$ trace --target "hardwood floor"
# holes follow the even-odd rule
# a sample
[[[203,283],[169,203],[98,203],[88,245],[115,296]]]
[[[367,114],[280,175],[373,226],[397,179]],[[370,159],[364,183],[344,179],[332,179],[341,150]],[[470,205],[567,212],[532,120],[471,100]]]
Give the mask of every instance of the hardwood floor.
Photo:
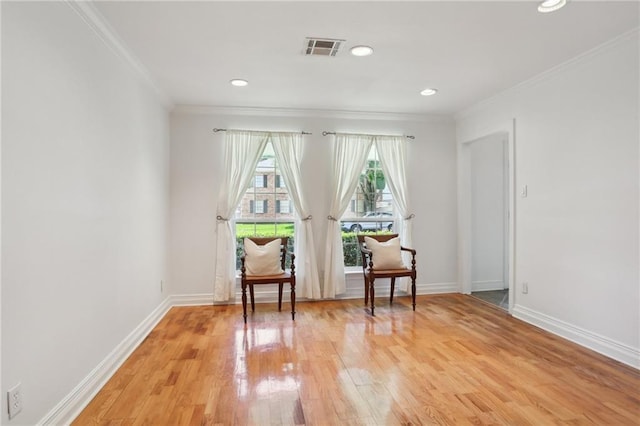
[[[390,307],[387,299],[377,299],[376,318],[366,313],[361,300],[298,303],[295,323],[285,305],[280,313],[274,304],[259,304],[244,326],[241,305],[224,306],[174,307],[72,424],[140,425],[281,425],[296,424],[319,425],[418,425],[422,424],[467,425],[501,424],[506,425],[640,425],[640,372],[509,317],[506,312],[464,295],[418,296],[416,311],[412,312],[409,297],[398,297]]]

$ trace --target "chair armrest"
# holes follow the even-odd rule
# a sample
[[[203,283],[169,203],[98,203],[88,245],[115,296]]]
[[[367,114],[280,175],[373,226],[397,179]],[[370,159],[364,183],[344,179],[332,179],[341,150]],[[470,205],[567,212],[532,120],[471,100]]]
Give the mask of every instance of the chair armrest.
[[[366,272],[367,268],[372,269],[373,267],[372,261],[373,257],[373,252],[369,249],[363,244],[361,245],[360,246],[360,250],[363,256],[363,262],[362,269],[363,267],[363,272],[366,277]]]
[[[411,253],[411,268],[415,273],[416,267],[416,250],[414,249],[409,248],[405,247],[401,247],[401,251],[406,251],[410,253]]]
[[[405,247],[401,247],[401,250],[404,251],[410,252],[414,257],[416,254],[416,250],[414,249],[409,248]]]

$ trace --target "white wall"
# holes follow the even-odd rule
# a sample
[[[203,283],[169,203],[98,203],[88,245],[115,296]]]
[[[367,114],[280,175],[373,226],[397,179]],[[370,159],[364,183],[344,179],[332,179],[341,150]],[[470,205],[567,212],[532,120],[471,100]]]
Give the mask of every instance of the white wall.
[[[168,113],[151,90],[87,25],[66,2],[2,2],[2,382],[1,393],[21,381],[25,408],[14,420],[7,420],[6,398],[2,398],[2,424],[35,425],[78,384],[161,303],[160,280],[166,279],[166,235],[168,203]]]
[[[505,288],[504,266],[505,260],[505,202],[505,154],[504,150],[506,143],[503,135],[493,135],[471,143],[468,147],[469,151],[471,202],[471,275],[472,291],[498,290]]]
[[[333,131],[415,135],[415,140],[409,142],[408,180],[416,217],[414,224],[414,245],[418,253],[418,283],[432,291],[457,291],[456,250],[456,152],[454,126],[451,120],[419,118],[423,121],[403,121],[403,117],[393,117],[370,114],[301,111],[275,112],[267,110],[252,111],[185,108],[174,109],[171,120],[171,154],[170,277],[172,293],[204,301],[212,299],[215,251],[215,223],[217,200],[221,178],[224,132],[212,133],[213,127],[258,130],[309,131],[314,135],[306,136],[302,170],[306,188],[312,188],[314,196],[310,198],[319,268],[324,267],[324,249],[328,209],[330,161],[332,136],[322,137],[322,130]],[[356,284],[361,293],[362,277],[358,276]]]
[[[482,136],[483,131],[515,118],[516,222],[516,240],[515,275],[517,298],[514,315],[640,368],[639,211],[639,34],[635,31],[495,98],[461,113],[457,121],[458,141],[463,142]],[[518,193],[523,185],[528,185],[528,197],[522,199]],[[521,294],[522,282],[529,282],[529,294]]]

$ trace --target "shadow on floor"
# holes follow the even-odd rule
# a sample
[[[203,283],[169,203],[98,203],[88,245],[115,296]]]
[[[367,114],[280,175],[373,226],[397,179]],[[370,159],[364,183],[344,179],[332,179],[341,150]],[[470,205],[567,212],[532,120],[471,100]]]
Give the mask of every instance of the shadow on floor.
[[[476,292],[472,292],[471,295],[486,302],[490,303],[503,309],[508,311],[509,305],[509,290],[507,289],[505,290],[497,290]]]

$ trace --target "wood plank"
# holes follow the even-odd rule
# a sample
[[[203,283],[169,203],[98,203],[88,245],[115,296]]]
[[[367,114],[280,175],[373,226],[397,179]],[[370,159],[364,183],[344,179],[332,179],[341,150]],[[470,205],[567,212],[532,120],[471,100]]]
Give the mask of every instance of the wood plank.
[[[231,425],[328,425],[432,424],[565,425],[595,424],[640,425],[640,372],[522,322],[469,296],[459,295],[418,296],[416,312],[411,311],[409,298],[396,298],[392,307],[381,299],[376,306],[376,317],[370,317],[359,300],[298,303],[295,323],[284,309],[280,314],[273,304],[258,305],[244,327],[241,306],[173,307],[72,424],[77,425]]]

